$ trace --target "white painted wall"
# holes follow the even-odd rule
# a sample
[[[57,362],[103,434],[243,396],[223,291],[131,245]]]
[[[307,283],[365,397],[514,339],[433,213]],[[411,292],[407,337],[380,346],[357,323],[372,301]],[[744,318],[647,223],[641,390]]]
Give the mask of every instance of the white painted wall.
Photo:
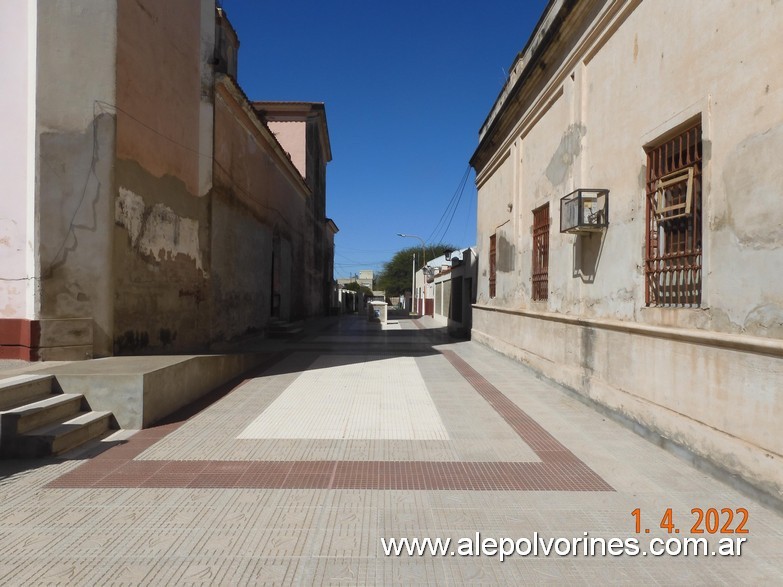
[[[3,179],[4,188],[0,203],[0,318],[34,318],[35,310],[34,298],[36,270],[35,255],[35,203],[34,192],[35,170],[35,70],[36,48],[36,3],[19,4],[4,1],[0,6],[0,41],[8,58],[4,69],[5,89],[0,95],[0,110],[3,114],[3,131],[0,137],[0,175]]]

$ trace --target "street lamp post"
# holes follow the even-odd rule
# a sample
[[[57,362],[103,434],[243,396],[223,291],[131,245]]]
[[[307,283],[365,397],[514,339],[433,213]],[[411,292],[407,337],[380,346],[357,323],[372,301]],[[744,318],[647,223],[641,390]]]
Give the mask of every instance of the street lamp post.
[[[415,294],[415,283],[416,261],[416,253],[414,252],[412,256],[413,257],[412,270],[412,280],[411,301],[409,309],[409,315],[415,304],[416,295]]]
[[[426,260],[425,243],[423,239],[419,236],[400,233],[396,235],[405,238],[413,238],[417,239],[421,242],[422,250],[422,270],[426,265]],[[423,269],[423,276],[424,278],[422,292],[422,315],[426,314],[426,275]],[[414,290],[415,288],[415,272],[414,274]]]

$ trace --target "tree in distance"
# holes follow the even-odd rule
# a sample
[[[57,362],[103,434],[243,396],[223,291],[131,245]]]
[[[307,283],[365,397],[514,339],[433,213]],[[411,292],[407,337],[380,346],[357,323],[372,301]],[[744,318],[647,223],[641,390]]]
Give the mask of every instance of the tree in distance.
[[[365,286],[361,285],[357,282],[352,282],[343,286],[344,289],[347,289],[358,293],[362,293],[366,297],[373,298],[373,293],[371,289]]]
[[[420,269],[422,265],[422,247],[411,246],[399,251],[385,264],[378,278],[377,287],[385,291],[387,296],[399,296],[412,287],[412,257],[416,253],[416,270]],[[440,256],[447,252],[458,250],[454,245],[440,243],[436,245],[427,246],[425,250],[428,261]]]

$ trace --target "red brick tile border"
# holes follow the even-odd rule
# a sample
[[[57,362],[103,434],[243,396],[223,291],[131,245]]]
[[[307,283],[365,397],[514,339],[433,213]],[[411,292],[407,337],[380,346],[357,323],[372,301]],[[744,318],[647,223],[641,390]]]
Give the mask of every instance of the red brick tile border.
[[[454,367],[536,453],[542,462],[450,462],[402,461],[134,461],[135,457],[184,423],[180,421],[140,431],[125,443],[110,449],[50,483],[48,488],[237,488],[419,490],[530,491],[613,491],[612,487],[453,351],[439,351]]]

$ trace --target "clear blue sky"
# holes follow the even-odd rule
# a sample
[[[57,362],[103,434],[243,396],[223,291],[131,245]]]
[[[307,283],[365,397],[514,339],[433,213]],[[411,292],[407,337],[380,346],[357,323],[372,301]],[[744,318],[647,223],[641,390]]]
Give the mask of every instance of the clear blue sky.
[[[398,238],[395,233],[417,234],[429,242],[448,242],[460,247],[475,245],[476,193],[472,169],[448,230],[443,234],[453,209],[448,207],[460,184],[478,140],[478,132],[505,81],[505,74],[544,10],[547,0],[420,1],[325,0],[266,2],[256,0],[223,0],[222,4],[240,37],[238,79],[252,100],[314,101],[325,103],[333,156],[327,170],[327,213],[341,230],[336,236],[335,277],[346,277],[363,269],[379,269],[399,249],[418,245],[418,240]]]

